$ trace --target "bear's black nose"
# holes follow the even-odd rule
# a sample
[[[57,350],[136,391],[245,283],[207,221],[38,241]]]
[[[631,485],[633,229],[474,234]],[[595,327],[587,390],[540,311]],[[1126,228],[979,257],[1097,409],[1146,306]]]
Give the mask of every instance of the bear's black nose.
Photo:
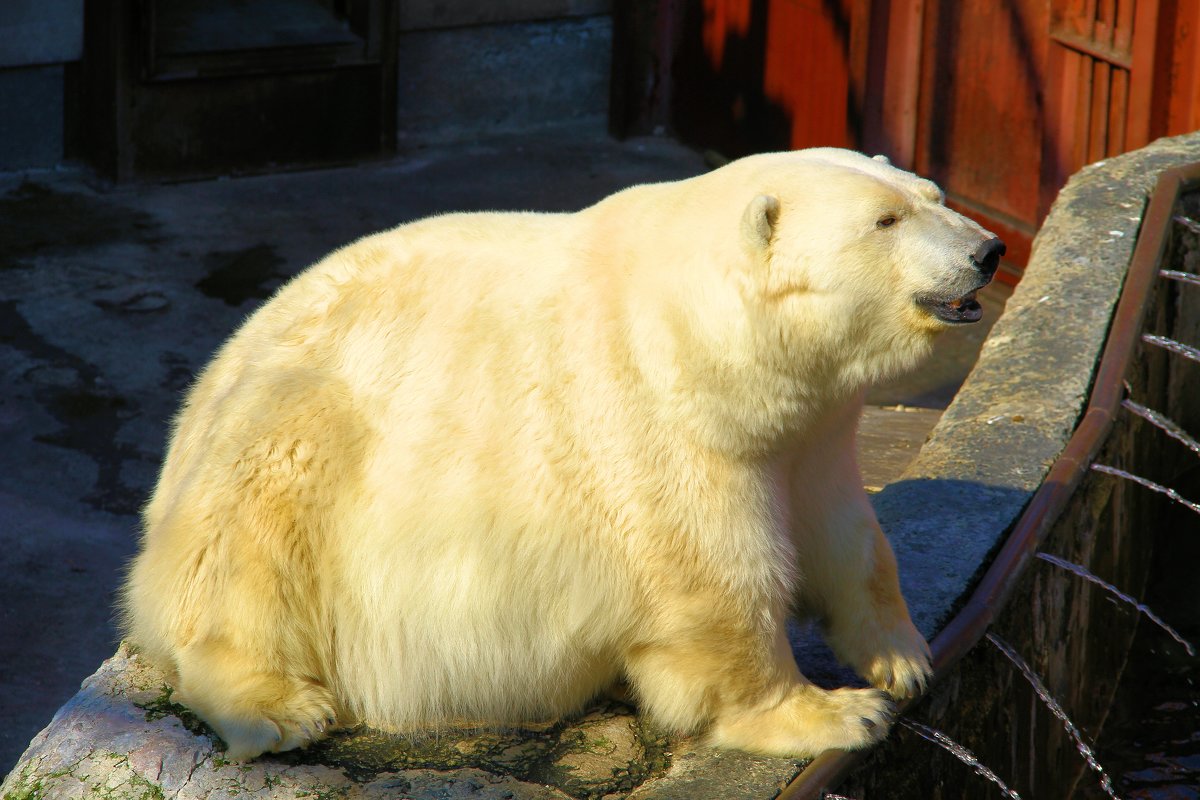
[[[972,257],[973,263],[985,277],[990,279],[995,273],[998,267],[1000,258],[1006,251],[1006,246],[1001,239],[994,237],[983,242],[977,249]]]

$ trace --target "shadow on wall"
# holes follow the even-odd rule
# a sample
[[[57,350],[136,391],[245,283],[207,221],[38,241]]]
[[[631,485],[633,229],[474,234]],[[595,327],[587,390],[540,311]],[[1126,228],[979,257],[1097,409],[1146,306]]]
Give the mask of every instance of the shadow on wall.
[[[675,63],[672,67],[676,77],[670,112],[673,125],[682,137],[732,158],[754,152],[788,149],[792,136],[792,119],[787,109],[766,97],[765,88],[769,0],[750,0],[736,3],[722,0],[717,3],[687,3],[684,11]],[[748,6],[743,27],[722,19],[719,28],[713,18],[718,5],[732,16],[735,7]],[[706,47],[706,32],[714,28],[724,36],[719,46]]]

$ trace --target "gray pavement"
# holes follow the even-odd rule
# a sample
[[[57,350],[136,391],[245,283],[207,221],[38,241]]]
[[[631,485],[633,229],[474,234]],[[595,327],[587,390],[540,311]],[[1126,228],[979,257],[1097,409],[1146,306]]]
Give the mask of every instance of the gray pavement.
[[[153,484],[171,416],[192,377],[235,326],[282,282],[332,249],[365,234],[437,212],[487,209],[574,210],[632,183],[682,178],[705,170],[703,160],[690,150],[660,137],[617,143],[593,127],[567,127],[540,133],[415,151],[393,160],[326,170],[165,185],[103,187],[79,170],[0,175],[0,487],[0,741],[0,776],[8,771],[30,740],[118,644],[111,620],[113,593],[136,544],[137,511]],[[865,466],[868,484],[882,485],[899,473],[974,360],[985,325],[948,340],[926,369],[909,381],[875,392],[873,403],[927,406],[930,412],[873,410],[871,448],[887,455]],[[989,323],[1007,293],[999,290],[989,301]],[[888,420],[887,413],[907,414],[902,425]]]

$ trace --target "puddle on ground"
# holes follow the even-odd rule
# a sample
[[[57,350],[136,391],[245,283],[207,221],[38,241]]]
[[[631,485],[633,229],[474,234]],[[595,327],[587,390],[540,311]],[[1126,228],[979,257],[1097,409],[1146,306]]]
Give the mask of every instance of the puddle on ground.
[[[288,278],[287,274],[281,269],[285,262],[269,244],[259,244],[245,249],[210,253],[205,259],[209,275],[195,284],[205,295],[235,307],[251,299],[266,299]]]
[[[130,445],[117,442],[116,437],[122,425],[140,411],[136,404],[116,391],[104,378],[97,367],[76,355],[43,339],[19,312],[16,301],[0,301],[0,341],[20,351],[37,363],[22,375],[21,383],[28,386],[36,400],[61,425],[55,432],[34,437],[38,441],[83,453],[97,465],[96,483],[84,500],[97,509],[119,514],[135,514],[144,499],[144,491],[129,486],[122,478],[122,467],[127,460],[143,460],[148,457]]]
[[[35,255],[57,253],[114,242],[143,241],[157,241],[159,224],[150,214],[116,205],[111,198],[97,199],[83,193],[63,192],[36,182],[26,181],[0,197],[0,270],[17,267],[24,260]]]

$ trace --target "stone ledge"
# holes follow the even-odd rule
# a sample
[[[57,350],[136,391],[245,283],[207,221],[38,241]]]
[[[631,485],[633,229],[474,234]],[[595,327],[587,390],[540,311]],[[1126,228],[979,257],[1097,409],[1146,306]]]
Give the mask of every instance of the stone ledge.
[[[678,798],[771,797],[800,770],[797,761],[710,750],[688,740],[672,742],[644,726],[628,706],[613,702],[599,704],[579,719],[501,731],[445,730],[429,738],[416,740],[363,729],[339,733],[306,750],[265,757],[245,764],[226,761],[218,738],[186,709],[172,702],[164,676],[124,645],[93,674],[36,738],[0,787],[3,800],[78,798],[217,800],[234,797],[379,800],[400,797],[445,800],[569,800],[573,798]]]

